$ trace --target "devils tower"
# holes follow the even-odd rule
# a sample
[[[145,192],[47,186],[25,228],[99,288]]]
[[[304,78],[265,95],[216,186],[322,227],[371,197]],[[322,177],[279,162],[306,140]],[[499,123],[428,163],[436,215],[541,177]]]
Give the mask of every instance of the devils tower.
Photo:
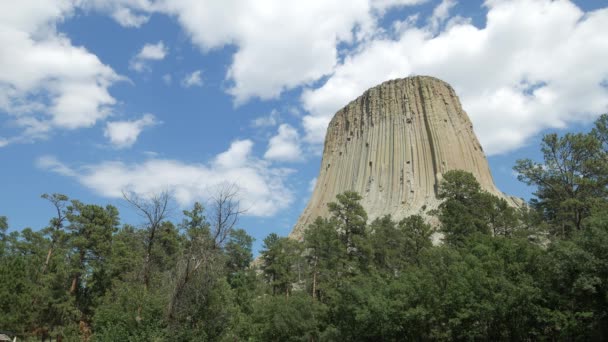
[[[328,216],[327,203],[335,201],[336,195],[345,191],[357,191],[363,198],[361,202],[371,220],[389,214],[398,219],[415,214],[425,214],[440,204],[435,193],[443,174],[449,170],[458,169],[470,172],[475,176],[483,189],[514,204],[516,200],[506,196],[495,186],[484,152],[473,130],[473,126],[454,90],[449,84],[436,78],[425,76],[415,76],[385,82],[366,91],[359,97],[337,112],[328,126],[320,170],[312,196],[289,237],[300,239],[305,228],[319,216]]]

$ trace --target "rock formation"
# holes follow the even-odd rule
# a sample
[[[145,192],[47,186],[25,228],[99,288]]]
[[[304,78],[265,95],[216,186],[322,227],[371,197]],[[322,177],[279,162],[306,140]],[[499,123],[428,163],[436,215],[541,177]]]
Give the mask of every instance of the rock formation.
[[[456,93],[449,84],[433,77],[417,76],[388,81],[370,89],[336,113],[328,126],[321,166],[316,185],[309,202],[289,237],[300,239],[305,228],[319,216],[328,216],[327,203],[334,201],[337,194],[350,190],[358,192],[363,198],[361,202],[371,220],[389,213],[397,220],[413,214],[423,214],[439,205],[436,190],[443,173],[453,169],[461,169],[472,173],[486,191],[506,199],[516,205],[516,200],[506,196],[496,188],[483,150],[476,137],[470,120],[462,108]]]

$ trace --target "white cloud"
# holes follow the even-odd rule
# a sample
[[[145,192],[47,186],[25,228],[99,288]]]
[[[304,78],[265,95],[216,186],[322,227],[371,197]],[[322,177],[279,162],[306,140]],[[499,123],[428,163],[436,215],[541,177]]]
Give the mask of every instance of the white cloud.
[[[285,179],[292,172],[287,169],[271,168],[268,163],[257,159],[251,155],[252,142],[248,140],[234,141],[230,148],[218,156],[208,164],[190,164],[168,159],[150,159],[142,163],[129,164],[115,161],[109,161],[88,165],[78,169],[72,169],[51,156],[40,157],[37,163],[39,167],[68,177],[75,178],[78,182],[100,195],[115,198],[120,198],[124,189],[142,196],[167,189],[172,190],[178,203],[184,207],[195,201],[203,201],[209,198],[211,188],[226,183],[236,184],[240,188],[241,207],[247,209],[246,215],[257,216],[272,216],[289,206],[293,200],[293,193],[285,184]]]
[[[17,2],[5,1],[0,3],[0,46],[5,47],[0,50],[0,111],[8,114],[9,120],[24,130],[18,136],[12,137],[11,141],[29,140],[47,136],[50,131],[56,128],[73,129],[92,126],[97,122],[107,117],[116,101],[109,93],[108,88],[114,83],[122,79],[109,66],[105,65],[93,54],[82,47],[74,46],[68,38],[56,30],[56,24],[70,17],[74,11],[74,3],[70,1],[51,0],[42,2],[25,0]]]
[[[139,27],[147,22],[150,17],[149,13],[153,11],[155,7],[153,1],[145,0],[85,0],[77,2],[80,7],[86,10],[94,10],[109,14],[116,22],[125,27]]]
[[[152,151],[145,151],[142,153],[148,157],[152,158],[157,157],[160,155],[158,152]]]
[[[106,127],[103,135],[108,138],[113,146],[117,148],[122,148],[131,147],[136,141],[140,133],[147,127],[159,124],[153,114],[145,114],[140,119],[132,121],[123,121],[107,122]]]
[[[145,44],[139,52],[131,59],[130,64],[130,68],[136,71],[141,72],[149,69],[149,61],[158,61],[164,59],[168,53],[168,48],[164,45],[163,41],[159,41],[158,43],[154,44]]]
[[[377,10],[384,11],[389,8],[393,7],[404,6],[409,6],[421,4],[426,2],[429,0],[372,0],[371,3],[372,7]]]
[[[433,75],[449,82],[456,90],[475,125],[475,129],[488,154],[503,153],[522,146],[528,138],[547,128],[563,127],[570,122],[588,122],[608,109],[608,87],[604,86],[608,77],[608,9],[584,13],[570,1],[528,0],[509,1],[495,0],[486,2],[488,10],[486,27],[480,29],[463,20],[450,23],[440,32],[434,33],[431,26],[420,28],[409,26],[401,28],[397,39],[382,38],[366,42],[336,67],[331,77],[318,88],[311,88],[303,92],[302,101],[308,112],[302,123],[306,131],[306,140],[315,143],[322,142],[328,122],[336,111],[370,87],[389,79],[415,74]]]
[[[452,8],[457,5],[457,0],[442,0],[440,4],[434,8],[431,18],[429,20],[429,24],[430,28],[433,32],[437,32],[440,28],[443,23],[449,18],[449,13]]]
[[[190,0],[167,0],[160,3],[159,10],[174,15],[196,45],[204,51],[234,44],[237,48],[226,78],[233,84],[227,91],[234,96],[237,103],[242,103],[253,97],[269,99],[278,97],[282,91],[315,81],[331,72],[338,61],[338,43],[353,43],[355,39],[365,37],[375,30],[376,13],[393,6],[401,6],[423,2],[415,0],[322,0],[296,1],[270,0],[261,2],[244,0],[210,1]]]
[[[265,116],[261,116],[256,118],[251,121],[251,126],[255,128],[268,127],[276,126],[280,121],[280,112],[275,109],[273,109],[269,114]]]
[[[0,148],[6,146],[10,143],[9,140],[8,140],[4,138],[0,137]]]
[[[277,134],[269,140],[268,148],[263,157],[268,160],[283,161],[297,161],[302,160],[302,152],[300,148],[299,135],[296,129],[286,123],[279,126]]]
[[[201,76],[201,72],[200,70],[196,70],[191,73],[188,74],[182,79],[181,84],[183,87],[188,88],[195,86],[201,86],[203,85],[203,81]]]
[[[48,156],[43,156],[39,158],[36,162],[37,167],[54,172],[61,175],[71,177],[76,177],[77,175],[73,170],[62,163],[54,156],[46,155]]]
[[[160,60],[164,59],[167,53],[167,49],[162,41],[157,42],[159,43],[153,44],[145,44],[138,54],[136,58],[151,60]]]
[[[130,8],[121,7],[123,8],[118,8],[112,13],[112,17],[119,23],[123,26],[128,27],[139,27],[149,21],[149,15],[135,14]]]
[[[240,167],[244,165],[249,161],[249,157],[254,143],[250,140],[238,140],[233,142],[228,150],[217,155],[214,161],[216,165],[223,169],[227,169],[236,168]]]
[[[308,190],[309,192],[313,192],[317,182],[317,177],[313,177],[309,182],[308,186]]]

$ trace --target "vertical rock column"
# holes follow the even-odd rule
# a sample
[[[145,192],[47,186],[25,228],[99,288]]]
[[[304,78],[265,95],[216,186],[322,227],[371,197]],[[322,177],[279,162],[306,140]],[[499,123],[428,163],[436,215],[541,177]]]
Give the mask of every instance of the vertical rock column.
[[[316,185],[308,204],[289,237],[300,239],[305,228],[319,216],[328,216],[327,203],[334,201],[337,194],[350,190],[362,195],[362,204],[371,219],[390,214],[397,220],[413,214],[423,214],[430,209],[436,208],[439,202],[436,196],[437,186],[442,174],[453,169],[461,169],[472,173],[486,191],[508,199],[495,186],[484,153],[473,131],[473,127],[452,87],[439,79],[425,76],[417,76],[385,82],[369,90],[337,112],[328,126],[321,166]]]

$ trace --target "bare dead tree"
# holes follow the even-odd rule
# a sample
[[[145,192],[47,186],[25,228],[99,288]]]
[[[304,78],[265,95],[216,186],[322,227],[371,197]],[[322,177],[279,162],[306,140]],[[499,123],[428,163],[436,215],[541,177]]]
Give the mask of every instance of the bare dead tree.
[[[188,292],[192,292],[194,287],[199,297],[207,295],[215,276],[221,272],[221,265],[217,262],[221,259],[219,250],[213,249],[213,244],[211,240],[200,241],[192,245],[184,254],[180,261],[178,262],[174,288],[168,306],[167,315],[170,320],[175,319],[175,311],[180,312],[184,306],[192,305],[184,297]]]
[[[208,202],[207,217],[203,216],[203,207],[197,202],[191,212],[183,212],[191,219],[190,224],[197,222],[200,227],[190,227],[199,229],[197,234],[190,234],[190,244],[184,255],[179,262],[175,279],[175,287],[167,311],[168,317],[172,320],[185,307],[191,304],[187,298],[192,295],[192,291],[196,292],[196,298],[204,298],[210,291],[217,276],[221,271],[221,250],[231,232],[237,224],[241,214],[246,212],[240,208],[238,187],[234,184],[222,183],[211,190],[211,195]]]
[[[150,278],[151,259],[152,251],[158,232],[163,222],[168,216],[170,211],[169,206],[171,199],[171,194],[165,190],[147,197],[143,198],[133,192],[123,191],[123,197],[137,212],[146,221],[145,226],[147,233],[145,243],[145,252],[143,270],[143,279],[144,289],[147,290],[149,286]]]
[[[239,189],[237,185],[233,183],[222,183],[216,187],[210,199],[209,211],[210,217],[212,239],[215,242],[213,247],[217,249],[222,247],[230,233],[236,225],[242,214],[247,211],[240,208],[239,196]]]
[[[56,211],[57,216],[51,219],[48,229],[50,231],[51,239],[51,244],[47,253],[45,261],[42,268],[42,274],[45,274],[47,270],[53,253],[63,228],[63,224],[66,219],[66,204],[69,199],[66,195],[55,193],[50,195],[45,193],[40,197],[47,200],[52,203]]]

